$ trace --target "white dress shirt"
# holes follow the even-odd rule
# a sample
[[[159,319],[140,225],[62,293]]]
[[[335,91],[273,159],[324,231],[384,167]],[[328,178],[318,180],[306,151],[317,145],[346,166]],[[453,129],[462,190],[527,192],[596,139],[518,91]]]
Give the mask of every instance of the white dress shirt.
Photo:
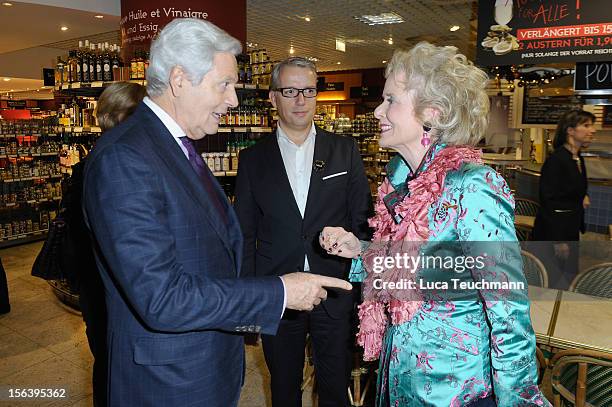
[[[187,158],[189,157],[188,152],[186,148],[183,144],[180,139],[182,137],[186,137],[186,134],[183,130],[173,118],[164,110],[147,96],[145,96],[143,101],[153,112],[160,120],[168,130],[171,134]]]
[[[279,124],[277,132],[277,139],[286,172],[296,202],[303,219],[307,201],[313,162],[316,133],[315,127],[313,122],[309,133],[304,142],[300,146],[291,141]],[[309,262],[305,254],[304,265],[304,271],[309,271]]]
[[[153,112],[160,120],[168,130],[179,146],[188,160],[189,155],[187,150],[179,138],[187,136],[183,130],[173,118],[164,110],[147,96],[145,96],[143,101]],[[283,309],[281,313],[281,318],[284,313],[287,302],[287,296],[285,284],[281,277],[284,292]]]

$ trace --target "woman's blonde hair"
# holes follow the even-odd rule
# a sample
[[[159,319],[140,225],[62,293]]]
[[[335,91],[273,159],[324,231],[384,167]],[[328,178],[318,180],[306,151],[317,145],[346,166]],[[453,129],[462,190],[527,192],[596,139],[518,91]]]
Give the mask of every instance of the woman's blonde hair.
[[[451,145],[476,145],[484,135],[488,124],[489,100],[485,90],[487,79],[487,74],[475,66],[463,55],[458,53],[455,46],[438,46],[425,42],[421,42],[409,50],[396,50],[386,69],[385,78],[393,74],[396,80],[408,90],[413,91],[413,102],[416,117],[425,124],[426,119],[441,142]],[[431,118],[424,117],[425,108],[433,108],[440,113]],[[404,74],[405,78],[399,82],[397,75]]]
[[[108,130],[115,126],[132,114],[145,95],[146,91],[145,87],[136,83],[126,82],[117,82],[108,86],[102,93],[98,101],[96,108],[96,116],[99,125],[103,131]]]

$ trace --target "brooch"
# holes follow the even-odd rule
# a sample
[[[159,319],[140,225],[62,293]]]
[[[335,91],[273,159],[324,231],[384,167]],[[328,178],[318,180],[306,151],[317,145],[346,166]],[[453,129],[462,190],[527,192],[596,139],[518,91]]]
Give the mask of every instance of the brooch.
[[[318,172],[322,171],[323,170],[325,166],[325,162],[321,160],[316,160],[313,165],[313,169]]]

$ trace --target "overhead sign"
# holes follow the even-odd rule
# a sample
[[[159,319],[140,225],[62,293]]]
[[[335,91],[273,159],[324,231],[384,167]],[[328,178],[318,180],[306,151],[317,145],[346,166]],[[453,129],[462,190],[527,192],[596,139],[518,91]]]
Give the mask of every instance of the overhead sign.
[[[224,0],[223,2],[212,0],[121,0],[121,15],[120,26],[123,58],[129,60],[135,50],[148,50],[152,40],[163,27],[171,21],[177,18],[191,18],[207,20],[223,29],[236,38],[244,45],[246,41],[246,0]]]
[[[325,82],[325,86],[322,91],[343,91],[344,89],[344,82]]]
[[[600,62],[578,63],[576,65],[574,80],[574,87],[575,93],[585,95],[612,95],[612,61],[605,62]]]
[[[576,62],[597,61],[612,59],[612,8],[609,0],[480,0],[478,12],[477,63],[482,66],[491,66],[546,63],[569,61]]]
[[[21,108],[25,109],[26,107],[26,100],[7,100],[7,106],[10,108]]]

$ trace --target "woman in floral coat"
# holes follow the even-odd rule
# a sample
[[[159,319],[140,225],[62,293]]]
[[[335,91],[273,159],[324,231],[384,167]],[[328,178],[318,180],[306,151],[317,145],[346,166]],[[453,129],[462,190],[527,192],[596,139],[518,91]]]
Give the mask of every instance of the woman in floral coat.
[[[471,64],[453,47],[439,47],[426,43],[420,43],[409,51],[397,51],[387,67],[383,101],[375,111],[381,127],[380,146],[398,151],[387,167],[387,177],[379,189],[375,215],[369,222],[375,230],[373,242],[360,242],[353,234],[338,227],[325,227],[320,236],[320,245],[332,255],[354,258],[351,281],[363,281],[363,302],[360,306],[359,344],[363,346],[365,360],[380,359],[377,398],[377,406],[550,406],[538,389],[534,333],[531,325],[527,289],[513,222],[514,200],[502,176],[482,163],[480,152],[472,147],[482,138],[486,129],[489,104],[485,89],[487,75]]]

